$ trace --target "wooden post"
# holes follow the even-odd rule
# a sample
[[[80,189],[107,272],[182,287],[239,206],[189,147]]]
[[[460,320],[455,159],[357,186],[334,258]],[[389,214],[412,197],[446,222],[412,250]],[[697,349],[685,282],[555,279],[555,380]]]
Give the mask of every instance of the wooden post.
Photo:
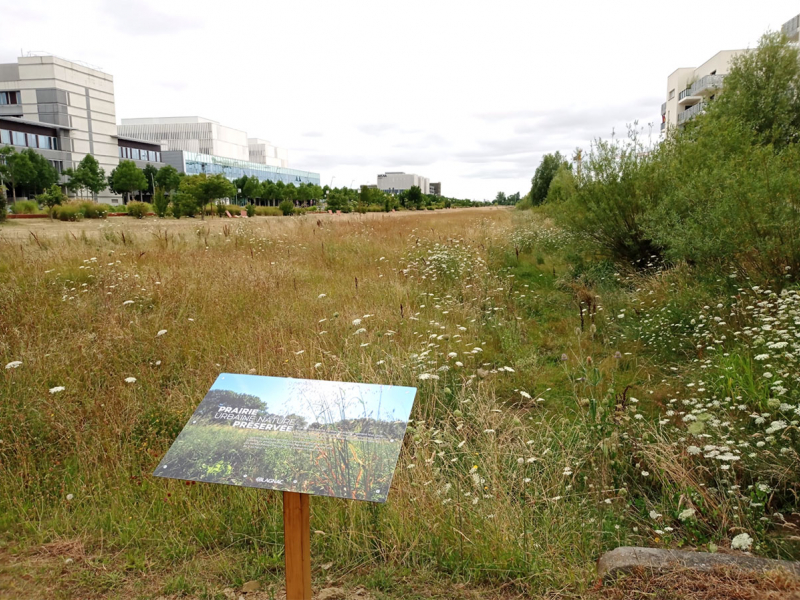
[[[286,596],[287,600],[311,600],[312,596],[311,581],[310,549],[310,524],[309,495],[300,493],[283,491],[283,500],[285,561]]]

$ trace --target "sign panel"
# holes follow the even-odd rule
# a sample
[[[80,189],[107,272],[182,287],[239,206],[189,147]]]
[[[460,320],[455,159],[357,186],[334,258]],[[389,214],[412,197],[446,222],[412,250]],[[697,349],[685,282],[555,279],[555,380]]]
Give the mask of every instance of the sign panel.
[[[377,502],[386,502],[417,388],[245,375],[224,373],[219,376],[153,474],[162,477],[270,489]]]

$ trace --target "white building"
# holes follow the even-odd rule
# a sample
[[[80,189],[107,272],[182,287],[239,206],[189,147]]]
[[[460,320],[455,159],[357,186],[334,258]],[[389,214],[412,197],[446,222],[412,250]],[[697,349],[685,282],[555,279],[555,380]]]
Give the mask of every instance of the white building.
[[[88,154],[92,154],[108,175],[118,165],[121,156],[135,160],[141,167],[149,162],[161,167],[159,145],[144,143],[129,143],[118,138],[116,120],[113,76],[92,67],[53,56],[27,56],[18,58],[16,63],[0,64],[0,146],[7,145],[22,150],[30,148],[48,159],[59,172],[74,167]],[[118,203],[121,196],[105,190],[98,195],[98,201]]]
[[[403,172],[387,172],[377,176],[377,186],[380,190],[394,194],[407,190],[414,186],[419,186],[423,194],[430,194],[430,183],[429,178],[424,177],[414,174],[407,174]]]
[[[791,42],[796,43],[800,40],[800,14],[787,21],[782,27],[782,32]]]
[[[675,71],[668,77],[666,101],[661,106],[662,121],[661,130],[681,125],[701,112],[707,102],[713,100],[722,89],[724,77],[728,74],[732,59],[740,54],[746,53],[748,50],[727,50],[719,52],[698,67],[680,68]]]
[[[122,119],[118,129],[120,135],[130,138],[159,143],[164,151],[176,151],[180,150],[246,161],[250,160],[250,154],[247,133],[243,131],[224,126],[215,121],[197,116],[188,117],[171,117]]]
[[[288,150],[274,146],[267,140],[256,138],[248,138],[249,152],[249,161],[276,167],[288,168]]]

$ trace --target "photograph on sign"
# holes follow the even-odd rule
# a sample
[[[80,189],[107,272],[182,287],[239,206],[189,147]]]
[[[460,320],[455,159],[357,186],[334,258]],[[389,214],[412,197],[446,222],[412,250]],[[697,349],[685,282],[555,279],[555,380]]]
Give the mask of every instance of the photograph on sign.
[[[386,502],[417,388],[381,385],[296,379],[223,373],[219,376],[157,468],[153,475],[169,478],[288,491],[376,502]]]

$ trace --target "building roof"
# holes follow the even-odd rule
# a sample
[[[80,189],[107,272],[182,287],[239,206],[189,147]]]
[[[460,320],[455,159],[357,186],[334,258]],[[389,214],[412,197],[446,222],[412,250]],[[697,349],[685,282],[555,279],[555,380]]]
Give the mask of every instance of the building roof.
[[[7,116],[0,116],[0,121],[6,121],[42,127],[57,130],[73,130],[74,128],[67,126],[59,125],[37,121],[29,120],[15,117]]]

